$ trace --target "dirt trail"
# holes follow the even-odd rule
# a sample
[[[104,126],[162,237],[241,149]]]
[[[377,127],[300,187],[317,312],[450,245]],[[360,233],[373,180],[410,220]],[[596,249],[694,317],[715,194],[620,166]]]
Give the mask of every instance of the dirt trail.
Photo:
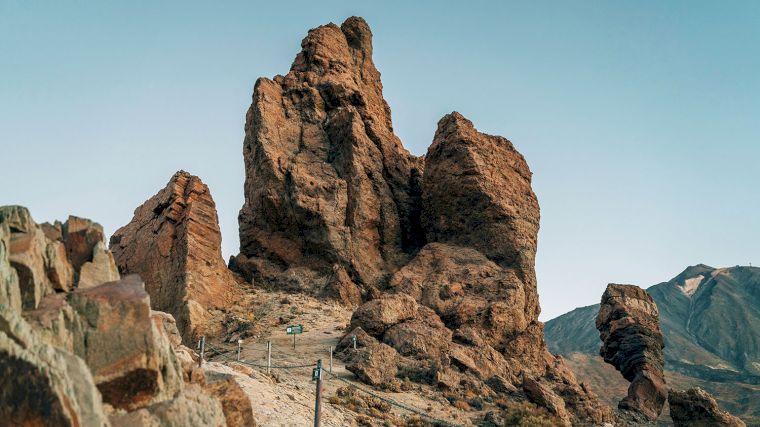
[[[316,365],[317,359],[322,359],[324,369],[329,370],[329,347],[337,345],[350,320],[351,310],[332,302],[321,301],[304,295],[256,290],[251,292],[240,304],[241,315],[246,313],[256,315],[254,325],[249,331],[253,336],[244,340],[241,355],[242,364],[234,363],[236,344],[209,340],[210,347],[228,351],[222,356],[215,355],[213,350],[208,352],[211,362],[206,365],[206,369],[234,374],[243,388],[251,397],[257,421],[263,426],[313,426],[315,395],[315,384],[311,379],[312,367],[289,369],[273,368],[268,376],[265,369],[251,364],[266,366],[266,342],[272,342],[272,365]],[[333,360],[333,374],[378,395],[421,410],[435,417],[464,425],[472,425],[467,414],[451,406],[448,401],[428,387],[415,385],[416,390],[394,393],[378,391],[357,381],[336,356]],[[347,387],[345,383],[323,373],[322,426],[346,426],[367,425],[368,419],[339,403],[333,404],[330,400],[336,401],[338,389]],[[293,335],[286,335],[286,326],[303,324],[303,333],[296,336],[296,348],[293,350]],[[412,413],[392,406],[392,413],[400,418],[408,418]],[[383,424],[383,420],[369,419],[369,425],[404,425],[389,423]]]

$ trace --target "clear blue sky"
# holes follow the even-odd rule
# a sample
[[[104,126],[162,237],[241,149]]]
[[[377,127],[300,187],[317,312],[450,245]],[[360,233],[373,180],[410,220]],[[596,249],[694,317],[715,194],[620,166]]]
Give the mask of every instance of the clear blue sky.
[[[381,71],[396,130],[408,149],[417,155],[426,152],[440,116],[456,109],[472,120],[481,131],[507,136],[526,157],[534,173],[534,187],[543,210],[537,264],[543,319],[598,301],[607,282],[615,281],[646,286],[671,278],[689,264],[724,266],[760,261],[760,2],[645,1],[521,2],[351,2],[99,2],[71,1],[29,2],[0,0],[0,204],[28,205],[38,222],[64,218],[70,213],[99,220],[109,234],[130,220],[135,207],[162,188],[176,170],[183,169],[200,176],[210,187],[219,209],[225,257],[238,251],[237,214],[243,202],[242,128],[256,77],[286,73],[308,29],[331,21],[339,23],[352,14],[365,17],[374,31],[375,61]]]

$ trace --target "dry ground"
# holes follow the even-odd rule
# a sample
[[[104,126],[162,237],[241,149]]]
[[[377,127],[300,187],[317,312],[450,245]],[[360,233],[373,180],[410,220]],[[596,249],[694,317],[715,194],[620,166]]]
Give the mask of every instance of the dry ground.
[[[322,358],[324,368],[329,369],[329,348],[338,344],[350,320],[351,310],[336,303],[322,301],[305,295],[253,290],[248,293],[236,308],[236,316],[251,320],[252,326],[247,332],[241,356],[243,362],[266,365],[266,341],[272,341],[272,364],[276,366],[314,364]],[[211,361],[205,368],[211,370],[232,373],[251,398],[258,423],[263,426],[313,426],[315,395],[315,383],[311,380],[312,368],[282,369],[274,368],[269,376],[264,369],[234,362],[236,344],[218,340],[209,340],[210,347],[228,351],[223,356],[215,355],[212,349],[207,352]],[[421,423],[409,412],[399,408],[379,405],[379,401],[369,398],[369,404],[361,400],[367,395],[355,393],[360,399],[345,396],[346,384],[324,373],[323,377],[322,426],[392,425],[430,425]],[[376,394],[421,410],[435,417],[463,425],[472,425],[469,414],[455,408],[444,398],[430,387],[411,384],[409,391],[395,393],[372,390]],[[333,373],[365,389],[370,387],[356,381],[337,357],[333,361]],[[286,326],[303,324],[304,332],[296,337],[296,347],[294,351],[292,335],[286,335]],[[344,392],[338,397],[341,387]]]

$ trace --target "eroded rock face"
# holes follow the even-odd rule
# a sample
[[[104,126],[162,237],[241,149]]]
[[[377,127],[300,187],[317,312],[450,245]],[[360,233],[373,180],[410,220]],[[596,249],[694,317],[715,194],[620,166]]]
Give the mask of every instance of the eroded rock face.
[[[363,290],[378,285],[423,243],[424,237],[419,227],[421,162],[407,152],[393,132],[390,110],[382,95],[380,76],[372,61],[372,34],[364,19],[351,17],[340,26],[329,24],[310,30],[288,74],[270,79],[260,77],[255,86],[252,104],[247,114],[244,156],[246,168],[245,203],[239,214],[241,252],[231,264],[249,279],[262,280],[263,270],[304,266],[324,276],[330,275],[334,265],[344,268],[351,280]]]
[[[15,273],[23,310],[35,310],[45,296],[58,292],[66,292],[75,287],[93,286],[107,281],[118,280],[119,276],[111,254],[104,246],[102,227],[92,221],[72,216],[64,223],[47,224],[37,225],[27,209],[20,206],[2,206],[0,210],[0,223],[6,224],[0,232],[4,237],[7,257]],[[5,295],[6,299],[13,300],[15,296]],[[12,280],[9,275],[5,280]]]
[[[82,426],[107,426],[108,422],[104,414],[99,391],[95,387],[90,371],[82,360],[74,355],[40,340],[36,333],[18,314],[6,307],[0,307],[0,421],[3,425],[26,426],[48,425],[77,427]]]
[[[247,118],[244,151],[246,168],[245,203],[239,214],[241,253],[230,260],[230,268],[263,287],[327,295],[350,305],[360,305],[351,320],[350,331],[337,345],[349,368],[367,383],[393,386],[401,377],[446,388],[453,393],[495,396],[508,390],[518,399],[527,399],[524,377],[561,399],[568,410],[560,415],[574,423],[600,423],[612,420],[612,412],[577,382],[545,348],[539,314],[534,263],[540,214],[527,163],[506,138],[479,133],[469,121],[456,112],[442,118],[426,158],[411,157],[393,133],[389,109],[382,97],[382,85],[372,59],[371,31],[361,18],[350,18],[340,27],[330,24],[310,30],[288,75],[257,81]],[[357,334],[357,350],[350,345],[351,334]]]
[[[631,285],[610,284],[603,295],[596,323],[603,344],[600,350],[600,354],[606,362],[614,366],[630,384],[627,396],[618,404],[621,410],[639,414],[650,420],[656,420],[662,411],[668,393],[663,372],[664,361],[663,354],[664,343],[659,324],[659,316],[657,307],[649,294],[641,288]]]
[[[206,384],[203,389],[210,395],[215,397],[221,402],[226,422],[227,427],[256,427],[257,424],[254,418],[251,402],[248,396],[235,379],[233,375],[210,372],[206,374]]]
[[[124,274],[139,274],[145,282],[154,309],[170,313],[174,316],[185,343],[192,346],[196,338],[201,335],[213,335],[220,332],[221,324],[213,320],[209,310],[223,309],[232,303],[238,283],[237,277],[226,267],[221,254],[221,237],[215,205],[208,188],[199,178],[180,170],[171,179],[165,188],[136,209],[132,221],[115,232],[110,241],[110,248],[113,253],[120,272]]]
[[[225,427],[226,423],[222,405],[219,400],[205,393],[199,385],[193,384],[187,387],[173,399],[160,402],[145,408],[127,413],[111,416],[110,420],[113,427],[177,427],[194,426]]]
[[[478,132],[470,121],[456,111],[445,116],[439,121],[436,134],[425,158],[425,172],[423,182],[423,224],[428,240],[474,248],[501,266],[514,269],[526,283],[526,314],[530,317],[537,316],[538,310],[534,269],[540,213],[537,199],[531,188],[531,172],[524,158],[507,139]]]
[[[671,419],[676,427],[745,427],[746,424],[740,419],[720,409],[714,398],[707,392],[699,388],[692,388],[692,389],[681,391],[670,390],[668,397]]]
[[[68,302],[83,320],[81,335],[74,336],[74,352],[85,360],[103,397],[103,401],[119,409],[133,410],[173,396],[182,386],[182,373],[169,341],[152,319],[149,298],[139,277],[131,274],[120,281],[106,283],[92,288],[77,290],[67,296]]]
[[[11,266],[9,258],[10,256],[10,238],[11,234],[9,225],[4,222],[0,222],[0,305],[3,305],[17,312],[21,312],[21,297],[17,274],[15,269]]]
[[[350,328],[354,328],[359,327],[371,335],[376,336],[382,336],[390,327],[399,323],[416,317],[418,306],[417,302],[409,296],[404,294],[392,294],[368,302],[357,309],[352,316]]]

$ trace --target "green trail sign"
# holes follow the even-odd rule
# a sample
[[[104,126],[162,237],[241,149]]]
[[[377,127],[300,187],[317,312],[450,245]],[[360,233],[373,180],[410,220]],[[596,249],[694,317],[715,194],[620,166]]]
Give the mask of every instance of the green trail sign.
[[[293,326],[288,326],[286,329],[287,334],[299,334],[303,333],[303,326],[301,325],[297,325]]]
[[[295,351],[296,347],[296,335],[299,334],[303,333],[303,326],[301,325],[291,325],[286,328],[286,333],[292,335],[293,335],[293,348]]]

